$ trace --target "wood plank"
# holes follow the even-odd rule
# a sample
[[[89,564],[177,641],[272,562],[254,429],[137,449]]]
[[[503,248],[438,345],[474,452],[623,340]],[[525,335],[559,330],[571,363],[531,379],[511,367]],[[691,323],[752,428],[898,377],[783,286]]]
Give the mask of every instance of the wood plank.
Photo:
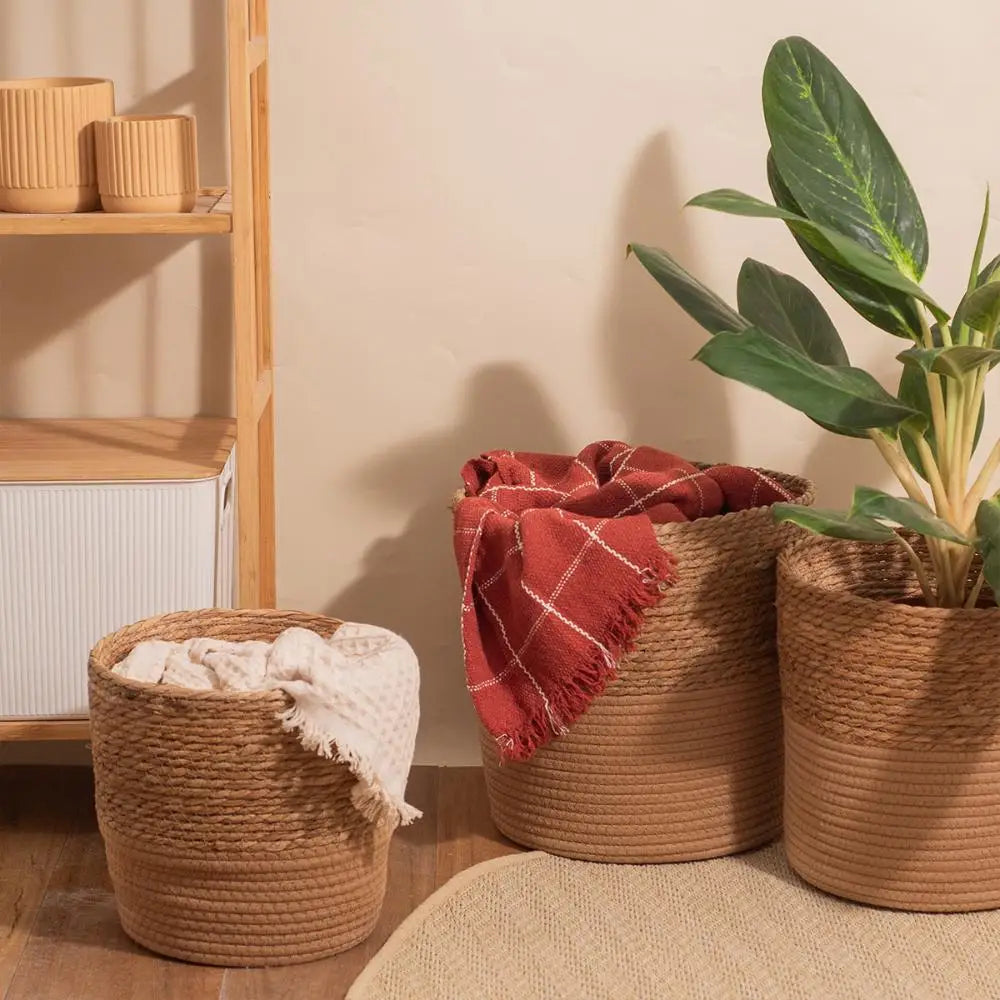
[[[252,38],[248,44],[247,62],[249,71],[253,72],[259,68],[267,59],[268,53],[268,47],[267,38],[262,36],[257,36]]]
[[[260,603],[269,607],[276,603],[276,541],[274,447],[273,360],[273,332],[271,286],[270,147],[269,67],[266,62],[253,73],[250,81],[253,209],[254,281],[255,320],[257,363],[262,376],[266,376],[271,384],[267,405],[257,410],[259,421],[257,429],[258,467],[259,595]],[[267,0],[252,0],[250,12],[250,31],[266,40],[268,28]]]
[[[192,480],[212,478],[220,474],[234,445],[234,422],[229,418],[147,419],[128,420],[0,420],[0,483],[37,482],[92,482],[154,480]]]
[[[165,960],[133,943],[120,928],[93,807],[90,785],[70,804],[74,821],[38,911],[34,926],[9,988],[6,1000],[130,1000],[218,1000],[225,970]],[[77,769],[89,778],[89,769]],[[49,799],[48,792],[38,798]]]
[[[0,772],[0,997],[5,996],[20,962],[51,876],[73,823],[73,811],[89,792],[89,781],[85,769],[45,769],[34,767],[4,767]],[[45,794],[39,794],[39,788],[45,788]]]
[[[254,399],[260,368],[257,350],[252,166],[253,150],[250,99],[250,78],[247,42],[250,36],[248,0],[228,0],[227,12],[229,112],[233,235],[231,243],[233,330],[235,357],[235,391],[237,424],[238,604],[242,607],[258,607],[261,601],[260,554],[261,535],[259,501],[259,446],[258,421],[254,414]]]
[[[226,234],[232,230],[232,220],[223,203],[224,188],[206,188],[199,192],[194,210],[190,213],[107,213],[100,211],[82,213],[44,214],[0,213],[0,235],[82,235],[91,234],[114,235],[155,234],[181,235]]]
[[[440,768],[438,793],[437,866],[437,887],[444,885],[451,877],[476,864],[523,850],[498,832],[491,817],[485,782],[481,768],[477,767]]]
[[[269,370],[265,370],[261,372],[255,387],[253,409],[255,416],[259,421],[270,401],[273,391],[273,373]]]
[[[258,521],[260,533],[259,550],[259,587],[258,598],[262,607],[276,607],[276,518],[274,476],[274,399],[272,394],[262,414],[258,427],[258,443],[259,455],[258,476],[259,496]]]
[[[18,741],[85,741],[90,739],[90,725],[88,719],[28,719],[6,720],[0,719],[0,743]]]
[[[425,813],[423,818],[396,833],[391,844],[387,893],[378,924],[367,941],[343,954],[305,965],[269,970],[227,970],[222,991],[222,1000],[298,1000],[315,997],[325,1000],[341,1000],[361,971],[403,919],[431,894],[436,885],[436,859],[438,768],[418,767],[410,775],[407,798]]]

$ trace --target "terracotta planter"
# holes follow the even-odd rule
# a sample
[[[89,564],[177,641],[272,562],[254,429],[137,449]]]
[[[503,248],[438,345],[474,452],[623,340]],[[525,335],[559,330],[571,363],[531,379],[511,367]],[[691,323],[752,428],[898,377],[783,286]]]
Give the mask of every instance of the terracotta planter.
[[[899,546],[874,546],[809,538],[784,551],[778,563],[779,642],[785,726],[785,827],[787,854],[793,868],[815,886],[847,898],[898,909],[947,912],[1000,907],[1000,609],[948,610],[894,603],[917,591],[909,566]]]
[[[90,211],[99,207],[93,123],[114,113],[114,95],[111,81],[93,78],[52,78],[0,81],[0,211],[23,213],[54,213]]]
[[[618,677],[566,734],[542,748],[526,763],[499,761],[491,738],[481,742],[492,815],[499,829],[520,844],[583,860],[626,863],[685,861],[734,853],[768,842],[779,833],[781,821],[781,725],[774,614],[774,566],[776,554],[795,529],[775,525],[766,507],[686,523],[657,526],[660,543],[678,557],[679,578],[665,601],[649,611],[635,650],[621,661]],[[770,472],[804,504],[812,501],[811,485],[803,480]]]
[[[190,212],[195,206],[198,188],[196,123],[194,117],[179,115],[117,116],[96,124],[98,178],[102,208],[108,212],[140,212],[171,213]]]

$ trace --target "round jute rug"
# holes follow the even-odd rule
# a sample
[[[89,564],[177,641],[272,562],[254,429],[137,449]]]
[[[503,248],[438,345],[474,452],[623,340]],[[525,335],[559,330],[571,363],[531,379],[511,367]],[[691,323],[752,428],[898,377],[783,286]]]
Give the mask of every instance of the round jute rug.
[[[654,866],[612,865],[572,861],[537,852],[511,856],[481,864],[452,879],[403,923],[351,988],[347,1000],[693,1000],[986,1000],[1000,995],[1000,910],[959,916],[900,913],[845,902],[808,887],[789,870],[779,846],[713,861]]]

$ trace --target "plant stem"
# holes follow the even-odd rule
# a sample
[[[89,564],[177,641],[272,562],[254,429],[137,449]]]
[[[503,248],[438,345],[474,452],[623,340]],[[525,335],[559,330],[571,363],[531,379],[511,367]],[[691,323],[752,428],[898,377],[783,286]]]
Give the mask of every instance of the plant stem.
[[[922,435],[914,435],[912,439],[916,446],[922,462],[926,476],[931,487],[938,515],[954,524],[954,514],[952,510],[951,502],[936,461],[926,440]]]
[[[987,493],[991,480],[1000,467],[1000,439],[994,445],[982,468],[965,500],[963,515],[963,523],[956,525],[961,530],[966,533],[970,531],[980,503]]]
[[[928,506],[927,498],[915,477],[897,441],[891,441],[882,432],[876,429],[869,429],[867,433],[911,499]]]
[[[964,605],[966,609],[975,608],[977,604],[985,579],[984,571],[981,570],[974,584]]]
[[[915,570],[923,595],[928,606],[935,607],[938,602],[922,561],[908,541],[899,534],[896,538],[906,551]]]
[[[941,446],[939,450],[942,461],[942,469],[946,478],[949,476],[949,466],[945,443],[949,440],[947,414],[941,382],[941,377],[932,372],[926,372],[926,380],[931,408],[932,421],[935,437]],[[921,306],[918,310],[924,344],[927,349],[935,348],[933,334],[928,323],[925,311]]]
[[[964,430],[964,382],[949,378],[947,389],[947,418],[949,437],[945,448],[949,458],[948,462],[949,472],[948,483],[949,497],[954,507],[960,497],[964,497],[964,485],[961,481],[962,477]]]

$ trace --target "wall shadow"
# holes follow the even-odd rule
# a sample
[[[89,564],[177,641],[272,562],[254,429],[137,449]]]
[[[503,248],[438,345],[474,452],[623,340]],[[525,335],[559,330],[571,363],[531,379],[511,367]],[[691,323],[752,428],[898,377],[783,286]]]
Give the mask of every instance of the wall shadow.
[[[724,382],[717,374],[690,360],[709,335],[673,302],[636,260],[624,257],[630,241],[661,246],[695,274],[698,270],[698,258],[683,219],[674,163],[666,133],[653,135],[639,150],[622,192],[613,245],[607,249],[613,267],[611,283],[600,324],[600,340],[615,404],[626,425],[626,439],[635,444],[648,444],[677,453],[690,460],[717,462],[734,460],[734,445]]]
[[[499,363],[482,368],[469,379],[461,412],[452,423],[436,432],[401,443],[360,468],[351,481],[381,506],[413,512],[399,535],[378,538],[366,551],[360,575],[329,601],[324,613],[344,619],[373,622],[398,632],[414,645],[422,667],[421,734],[434,733],[440,757],[456,758],[475,746],[475,719],[465,691],[459,628],[460,589],[453,551],[450,499],[461,484],[458,473],[465,461],[493,448],[565,452],[574,448],[540,387],[523,367],[513,363]]]
[[[28,408],[20,378],[24,360],[125,289],[138,284],[142,296],[135,327],[127,335],[142,342],[139,370],[135,372],[144,414],[152,411],[164,391],[156,386],[156,358],[173,333],[159,329],[158,316],[162,298],[157,266],[191,242],[184,237],[7,237],[0,242],[0,416],[19,416]],[[189,112],[198,117],[200,166],[204,183],[224,183],[226,173],[225,5],[189,0],[193,68],[154,92],[148,92],[148,47],[152,41],[148,15],[154,10],[154,0],[141,0],[130,6],[131,63],[128,76],[129,89],[143,96],[117,109],[120,113]],[[199,249],[199,287],[192,287],[191,296],[197,302],[200,333],[199,410],[208,415],[228,414],[231,404],[231,331],[227,240],[201,237]],[[78,331],[70,353],[76,374],[72,399],[63,402],[63,408],[87,415],[101,415],[101,398],[92,382],[93,371],[85,331]],[[90,64],[87,54],[76,51],[71,24],[87,15],[86,0],[60,0],[60,23],[65,26],[55,47],[60,65],[51,67],[52,74],[73,73]],[[15,10],[0,4],[0,77],[17,76]]]

